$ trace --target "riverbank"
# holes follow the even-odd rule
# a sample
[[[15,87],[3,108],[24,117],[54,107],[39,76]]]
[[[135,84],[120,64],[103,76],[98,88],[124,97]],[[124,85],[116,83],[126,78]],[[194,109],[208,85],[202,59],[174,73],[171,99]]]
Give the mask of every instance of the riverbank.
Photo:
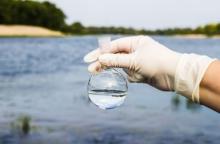
[[[66,36],[65,34],[59,31],[56,31],[52,30],[42,27],[37,26],[19,25],[0,25],[0,37],[61,37]],[[192,34],[180,35],[176,34],[178,35],[172,35],[172,37],[178,38],[195,39],[204,39],[209,38],[220,39],[220,35],[209,36],[202,34]]]
[[[0,37],[61,37],[65,35],[62,32],[56,31],[41,27],[35,26],[19,25],[0,25]]]

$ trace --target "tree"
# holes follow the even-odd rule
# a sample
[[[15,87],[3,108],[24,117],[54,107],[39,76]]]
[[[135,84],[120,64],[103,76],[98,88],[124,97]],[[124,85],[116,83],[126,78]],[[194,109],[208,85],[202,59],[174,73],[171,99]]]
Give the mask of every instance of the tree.
[[[209,35],[213,35],[217,33],[217,24],[209,24],[205,26],[204,29],[205,34]]]
[[[9,24],[10,23],[12,19],[11,14],[11,10],[10,12],[11,6],[12,4],[10,0],[0,0],[0,23],[3,24]]]
[[[83,34],[84,32],[84,27],[80,22],[77,22],[73,23],[70,27],[70,32],[74,34]]]
[[[33,25],[42,26],[53,29],[59,30],[63,28],[66,24],[65,23],[65,19],[66,17],[62,10],[56,7],[56,5],[46,1],[45,2],[41,2],[26,0],[0,0],[0,24],[20,24]]]

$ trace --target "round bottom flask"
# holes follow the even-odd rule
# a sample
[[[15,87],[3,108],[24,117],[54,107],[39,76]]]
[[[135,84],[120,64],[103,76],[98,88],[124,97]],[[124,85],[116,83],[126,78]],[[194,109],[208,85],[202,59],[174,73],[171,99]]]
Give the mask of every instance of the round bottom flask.
[[[115,108],[123,104],[125,99],[126,98],[128,89],[127,82],[124,76],[116,69],[107,69],[96,75],[92,75],[89,80],[88,85],[88,92],[89,98],[93,104],[94,103],[97,106],[102,109],[110,109]]]

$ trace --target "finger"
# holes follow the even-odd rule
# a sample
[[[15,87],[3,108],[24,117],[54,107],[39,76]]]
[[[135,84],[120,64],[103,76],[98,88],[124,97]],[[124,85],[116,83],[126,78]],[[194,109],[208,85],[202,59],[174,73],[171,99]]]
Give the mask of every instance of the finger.
[[[131,56],[128,54],[104,54],[99,57],[99,62],[103,65],[109,67],[114,67],[129,68],[131,65]]]
[[[137,45],[139,41],[145,37],[147,36],[131,36],[129,37],[122,38],[112,41],[111,44],[111,53],[116,53],[120,52],[129,53],[133,52],[135,48],[135,45]]]
[[[127,38],[122,38],[111,42],[111,46],[109,50],[108,49],[108,53],[115,53],[124,52],[128,53],[130,50],[130,46],[129,42],[130,43],[129,41],[131,40],[131,37]],[[85,56],[84,57],[84,62],[89,63],[96,61],[101,54],[101,50],[99,49],[100,48],[96,49],[89,53]]]
[[[93,62],[97,60],[101,53],[99,49],[96,49],[86,55],[85,57],[84,55],[84,62],[89,63]]]
[[[102,71],[102,67],[100,63],[100,62],[97,61],[89,65],[88,70],[89,72],[93,74],[97,74],[101,72]]]
[[[111,42],[111,53],[117,53],[121,52],[130,53],[131,51],[131,43],[132,37],[125,37],[127,38],[122,38],[115,40]]]
[[[129,53],[133,52],[135,48],[135,44],[137,44],[139,40],[145,37],[146,36],[133,36],[131,37],[127,37],[118,39],[111,42],[110,50],[108,50],[108,53]],[[96,49],[89,53],[84,57],[84,61],[88,63],[96,61],[101,54],[102,54],[99,48],[97,49]]]

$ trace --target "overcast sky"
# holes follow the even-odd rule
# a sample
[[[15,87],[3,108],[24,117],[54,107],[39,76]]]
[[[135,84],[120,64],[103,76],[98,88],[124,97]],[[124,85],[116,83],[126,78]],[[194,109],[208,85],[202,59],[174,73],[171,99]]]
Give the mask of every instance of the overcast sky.
[[[67,22],[71,23],[75,21],[81,21],[84,25],[103,26],[122,26],[140,28],[153,29],[157,28],[178,27],[193,27],[204,24],[216,22],[220,22],[220,0],[48,0],[55,3],[64,11],[67,16]]]

